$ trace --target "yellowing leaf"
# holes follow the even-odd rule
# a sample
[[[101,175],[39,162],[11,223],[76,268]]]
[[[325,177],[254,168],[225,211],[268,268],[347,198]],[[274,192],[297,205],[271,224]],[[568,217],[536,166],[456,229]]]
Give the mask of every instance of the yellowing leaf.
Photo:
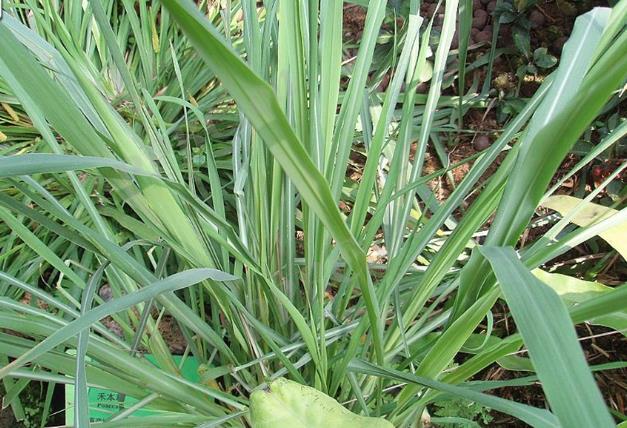
[[[151,31],[151,39],[152,43],[153,51],[158,54],[160,51],[160,43],[159,38],[156,27],[154,22],[152,22]]]
[[[566,275],[555,273],[549,273],[540,269],[536,269],[532,272],[537,278],[550,287],[557,293],[567,306],[572,306],[613,290],[614,289],[597,282],[583,280]],[[589,320],[593,324],[602,325],[627,334],[627,311],[616,312]]]
[[[572,223],[582,227],[585,227],[600,220],[606,219],[618,213],[619,211],[589,202],[571,219]],[[627,221],[606,230],[598,235],[621,254],[623,258],[627,259],[627,227]],[[559,195],[548,198],[542,205],[558,212],[563,216],[565,216],[584,202],[580,199],[575,197],[563,195]]]
[[[3,108],[9,115],[14,122],[19,122],[19,117],[17,113],[15,111],[9,104],[5,103],[1,103],[1,104]]]

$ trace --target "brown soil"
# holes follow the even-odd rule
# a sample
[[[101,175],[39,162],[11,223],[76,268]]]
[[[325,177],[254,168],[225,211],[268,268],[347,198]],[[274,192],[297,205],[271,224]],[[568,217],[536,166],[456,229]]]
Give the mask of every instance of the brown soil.
[[[627,357],[627,338],[621,334],[604,327],[585,324],[576,327],[588,363],[592,366],[619,361],[625,361]],[[627,368],[595,372],[594,376],[607,404],[611,409],[624,414],[627,410]],[[526,387],[504,388],[495,389],[489,393],[506,399],[544,409],[547,405],[540,383],[537,383]],[[518,373],[505,370],[495,365],[480,373],[476,378],[482,380],[507,380],[530,375],[526,373]],[[495,418],[493,422],[494,426],[527,427],[525,423],[513,419],[509,416],[494,412]],[[510,318],[509,323],[513,329],[513,322]],[[522,352],[521,356],[528,356]]]
[[[358,41],[360,38],[363,32],[366,16],[366,10],[362,7],[358,5],[347,4],[344,6],[343,29],[345,39],[353,41]]]
[[[0,409],[0,428],[15,428],[17,423],[10,408],[4,409]],[[0,395],[0,401],[2,401],[2,397]]]

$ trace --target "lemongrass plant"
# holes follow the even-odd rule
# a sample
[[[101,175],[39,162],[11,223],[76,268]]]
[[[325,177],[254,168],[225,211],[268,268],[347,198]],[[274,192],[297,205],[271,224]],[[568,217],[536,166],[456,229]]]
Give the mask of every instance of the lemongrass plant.
[[[276,378],[286,377],[336,398],[355,413],[383,417],[397,426],[415,426],[430,404],[452,394],[511,415],[534,426],[606,427],[614,424],[578,343],[572,323],[606,321],[627,305],[626,287],[589,294],[570,306],[531,272],[569,249],[625,221],[624,210],[580,228],[558,228],[523,251],[513,251],[564,156],[623,84],[627,68],[626,0],[611,9],[597,8],[579,18],[558,65],[518,115],[511,118],[495,143],[473,160],[472,168],[447,199],[438,203],[426,183],[447,171],[422,176],[428,146],[452,131],[468,108],[483,105],[488,94],[463,85],[468,34],[459,33],[460,50],[450,50],[457,22],[469,32],[472,1],[449,0],[440,6],[445,16],[436,46],[430,46],[433,18],[419,16],[419,2],[362,1],[367,11],[363,36],[346,60],[341,1],[232,0],[195,4],[187,0],[164,0],[160,2],[23,0],[10,2],[0,26],[0,130],[7,139],[0,147],[0,329],[1,377],[16,415],[20,412],[19,392],[32,380],[75,384],[74,427],[90,426],[86,389],[95,384],[140,400],[137,406],[122,408],[101,426],[243,426],[256,423],[248,412],[250,393]],[[550,411],[505,400],[483,392],[507,384],[467,381],[494,362],[510,370],[534,371],[515,385],[541,381]],[[184,354],[200,361],[201,383],[183,379],[160,326],[163,315],[174,318],[186,343]],[[504,338],[491,334],[491,308],[500,297],[508,303],[519,332]],[[356,149],[367,158],[357,182],[347,180],[347,168]],[[508,155],[487,183],[478,181],[503,150]],[[458,78],[459,97],[441,95],[451,76]],[[376,245],[387,250],[384,260],[369,261],[365,254]],[[474,236],[495,213],[484,246]],[[472,192],[477,196],[461,217],[454,215]],[[121,327],[118,336],[101,321],[108,316]],[[627,132],[622,125],[607,140],[611,145]],[[134,417],[139,408],[154,410],[156,417]],[[385,74],[392,75],[384,93],[376,91]],[[104,301],[102,287],[110,288],[113,299]],[[415,92],[428,79],[428,95]],[[524,348],[530,358],[510,355]],[[144,353],[153,354],[156,364],[146,361]]]

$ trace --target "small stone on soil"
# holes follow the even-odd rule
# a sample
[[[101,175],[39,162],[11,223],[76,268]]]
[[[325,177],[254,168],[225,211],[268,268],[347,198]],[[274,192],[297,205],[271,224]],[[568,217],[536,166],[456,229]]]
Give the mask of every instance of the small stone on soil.
[[[488,14],[485,10],[479,9],[474,12],[474,16],[473,18],[472,25],[474,28],[483,29],[485,26],[487,22],[488,18]]]
[[[112,291],[109,285],[105,284],[100,288],[98,293],[101,298],[106,302],[112,299]]]
[[[543,26],[546,20],[544,15],[541,12],[537,10],[532,10],[529,16],[529,20],[531,24],[531,28],[535,29],[539,28]]]
[[[478,151],[482,151],[490,147],[491,143],[489,137],[485,135],[480,135],[474,140],[473,145],[474,149]]]
[[[492,35],[490,31],[485,30],[478,33],[474,36],[474,40],[478,43],[487,43],[491,42],[492,38]]]
[[[502,24],[500,27],[499,31],[499,35],[503,37],[503,38],[507,38],[511,36],[512,32],[511,30],[511,26],[508,24]]]

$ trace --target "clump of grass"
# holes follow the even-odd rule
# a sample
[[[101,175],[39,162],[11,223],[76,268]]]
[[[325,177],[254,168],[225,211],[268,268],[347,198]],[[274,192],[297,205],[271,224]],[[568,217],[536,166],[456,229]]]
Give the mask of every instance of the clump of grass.
[[[156,4],[109,1],[84,3],[23,0],[12,4],[0,27],[0,97],[12,110],[0,111],[9,145],[0,146],[0,248],[0,328],[21,334],[0,333],[3,380],[22,378],[76,384],[76,427],[88,425],[87,385],[99,385],[141,400],[141,406],[161,412],[150,426],[212,426],[245,426],[249,393],[272,378],[287,377],[327,393],[358,413],[382,415],[398,426],[411,426],[427,405],[451,394],[512,415],[536,426],[608,426],[613,422],[579,347],[572,324],[623,310],[627,296],[623,286],[567,309],[556,293],[530,273],[537,267],[624,219],[624,212],[536,243],[518,254],[512,249],[528,224],[562,159],[603,108],[615,100],[627,67],[624,1],[611,10],[598,8],[579,18],[557,69],[482,155],[444,203],[436,202],[421,170],[434,135],[488,95],[464,88],[464,67],[449,69],[457,15],[472,2],[446,1],[439,42],[429,57],[432,19],[419,16],[417,0],[395,11],[404,17],[383,50],[378,44],[382,23],[394,15],[384,0],[369,1],[363,35],[354,59],[343,61],[342,1],[230,1],[220,5],[171,0]],[[483,369],[525,346],[546,393],[551,412],[480,393],[467,381]],[[165,314],[176,320],[187,343],[186,353],[201,361],[206,382],[192,383],[182,378],[158,324]],[[520,332],[502,339],[478,328],[499,297],[509,303]],[[345,180],[352,151],[363,144],[366,160],[358,184]],[[450,98],[441,94],[451,72],[460,71],[462,95]],[[505,161],[482,187],[478,180],[502,151],[508,151]],[[368,264],[365,253],[375,244],[387,250],[384,263]],[[472,238],[495,213],[487,239],[482,247]],[[131,409],[121,409],[111,425],[129,426],[133,417]],[[459,220],[452,216],[472,192],[478,195]],[[392,75],[383,97],[373,91],[382,77]],[[432,67],[427,96],[415,92]],[[120,326],[120,337],[100,321],[108,316]],[[105,303],[97,291],[106,284],[113,298]],[[471,354],[462,365],[450,366],[460,353]],[[142,352],[153,354],[158,367],[141,357]],[[465,62],[467,43],[462,43],[458,58]],[[484,381],[480,391],[501,385]],[[27,293],[33,305],[19,301]],[[339,203],[351,208],[341,214]]]

